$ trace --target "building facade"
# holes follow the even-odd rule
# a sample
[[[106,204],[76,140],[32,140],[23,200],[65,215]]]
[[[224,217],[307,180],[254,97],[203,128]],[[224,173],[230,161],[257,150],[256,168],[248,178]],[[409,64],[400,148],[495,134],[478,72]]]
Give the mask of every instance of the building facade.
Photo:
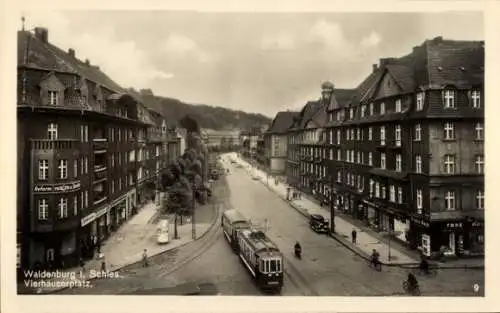
[[[264,133],[263,138],[265,165],[269,173],[274,175],[285,176],[286,174],[287,155],[288,147],[288,130],[298,113],[290,111],[285,111],[283,112],[278,112],[276,116],[271,123],[268,130]]]
[[[71,267],[78,264],[79,259],[92,257],[95,243],[106,239],[109,234],[135,213],[141,193],[140,183],[146,177],[153,177],[166,158],[166,151],[158,148],[162,146],[162,132],[150,117],[151,113],[133,96],[128,93],[87,60],[83,62],[75,57],[75,50],[62,51],[48,41],[48,29],[36,28],[33,33],[26,31],[18,31],[18,157],[17,180],[18,185],[17,204],[17,228],[18,268],[40,267],[45,268]]]

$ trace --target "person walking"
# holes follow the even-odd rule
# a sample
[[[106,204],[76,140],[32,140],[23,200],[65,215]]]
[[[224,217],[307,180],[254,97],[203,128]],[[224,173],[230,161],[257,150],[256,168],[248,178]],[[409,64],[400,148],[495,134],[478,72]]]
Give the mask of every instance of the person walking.
[[[351,233],[352,239],[352,243],[355,244],[356,244],[357,234],[356,230],[353,228]]]
[[[106,272],[106,264],[105,260],[102,260],[101,265],[101,272]]]
[[[147,267],[149,266],[148,262],[147,253],[147,249],[144,249],[142,256],[143,266],[143,267]]]

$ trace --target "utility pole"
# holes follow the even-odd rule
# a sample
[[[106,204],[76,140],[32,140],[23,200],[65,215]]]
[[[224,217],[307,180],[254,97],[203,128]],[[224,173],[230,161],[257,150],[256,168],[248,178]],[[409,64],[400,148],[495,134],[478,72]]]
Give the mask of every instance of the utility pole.
[[[192,201],[192,221],[191,219],[192,225],[192,239],[195,240],[196,240],[196,232],[195,215],[196,204],[195,197],[195,188],[193,188]]]
[[[330,230],[331,234],[335,234],[335,215],[334,196],[333,190],[334,184],[334,177],[332,173],[332,171],[330,171]]]

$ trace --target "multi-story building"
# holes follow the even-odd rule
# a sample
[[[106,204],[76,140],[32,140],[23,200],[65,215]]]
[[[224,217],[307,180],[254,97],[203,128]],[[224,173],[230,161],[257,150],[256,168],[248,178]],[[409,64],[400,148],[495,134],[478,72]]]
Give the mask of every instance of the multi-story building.
[[[340,208],[384,231],[390,232],[413,247],[421,247],[426,256],[445,247],[450,255],[484,253],[484,180],[483,176],[484,166],[484,42],[442,40],[438,37],[426,41],[404,57],[381,59],[379,64],[373,66],[373,71],[357,89],[354,97],[345,103],[333,102],[328,111],[330,120],[328,127],[330,153],[334,155],[329,167],[334,184],[335,203]]]
[[[266,162],[265,166],[267,167],[269,173],[275,175],[285,175],[286,169],[288,138],[287,132],[293,123],[295,115],[296,117],[299,112],[287,111],[278,112],[276,116],[271,123],[268,129],[264,134],[265,158]]]
[[[76,265],[80,257],[89,257],[92,253],[94,236],[100,242],[133,213],[137,205],[137,177],[141,167],[136,157],[143,139],[154,125],[147,117],[147,111],[141,103],[87,60],[83,62],[77,58],[73,49],[63,51],[49,42],[47,28],[35,28],[34,33],[23,31],[18,32],[18,151],[17,238],[20,268],[38,266],[68,267]],[[156,147],[157,140],[153,135],[148,142]]]

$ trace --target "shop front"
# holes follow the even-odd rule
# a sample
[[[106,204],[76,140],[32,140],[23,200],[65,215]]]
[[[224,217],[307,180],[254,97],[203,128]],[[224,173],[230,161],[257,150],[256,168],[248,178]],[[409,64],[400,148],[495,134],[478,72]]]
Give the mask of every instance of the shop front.
[[[97,230],[97,234],[98,242],[101,242],[107,238],[109,234],[108,229],[108,205],[105,205],[97,210],[96,212]]]
[[[113,231],[117,230],[123,223],[126,219],[126,215],[127,197],[128,196],[124,195],[114,200],[109,206],[110,207],[109,212],[109,223],[112,230]]]
[[[431,241],[430,222],[424,218],[420,216],[410,216],[408,233],[407,231],[406,236],[409,246],[409,248],[413,250],[419,248],[421,249],[424,255],[429,256],[431,255]]]
[[[432,251],[438,251],[445,257],[459,257],[480,256],[484,255],[484,221],[478,221],[466,217],[465,219],[433,222],[431,225]]]
[[[377,204],[373,202],[366,200],[362,200],[362,204],[366,213],[366,222],[369,227],[375,230],[378,230],[381,218],[379,217],[381,216],[380,211],[380,206]]]
[[[97,229],[96,216],[95,212],[87,215],[81,219],[81,227],[79,231],[80,251],[81,255],[84,260],[93,258],[94,246],[94,238],[97,234]]]

